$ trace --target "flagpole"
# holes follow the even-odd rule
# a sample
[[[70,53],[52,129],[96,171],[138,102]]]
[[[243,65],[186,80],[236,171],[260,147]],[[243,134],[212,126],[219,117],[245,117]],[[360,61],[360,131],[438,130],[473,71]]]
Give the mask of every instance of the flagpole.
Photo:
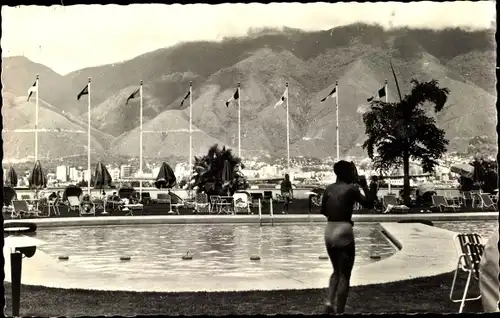
[[[37,73],[36,78],[36,98],[35,113],[36,111],[35,118],[35,163],[37,162],[38,158],[38,127],[39,107],[39,76]]]
[[[141,200],[142,198],[142,192],[143,164],[143,82],[141,79],[140,86],[140,138],[139,167],[140,178],[139,185],[140,190],[139,192]]]
[[[338,97],[339,93],[338,86],[338,81],[336,81],[336,151],[337,163],[340,159],[339,136],[339,110]]]
[[[189,92],[190,111],[189,112],[189,166],[190,172],[192,169],[192,81],[190,81]]]
[[[238,82],[238,89],[237,87],[238,93],[238,155],[241,159],[241,102],[240,104],[241,97],[240,86],[240,82]]]
[[[289,143],[290,139],[289,126],[289,103],[288,99],[289,95],[288,88],[288,81],[286,84],[286,108],[287,126],[287,166],[288,174],[290,171],[290,147]]]
[[[385,102],[388,103],[388,83],[386,78],[385,83]]]
[[[91,182],[91,152],[91,79],[89,76],[88,81],[87,89],[88,91],[88,144],[87,142],[88,150],[88,178],[87,182],[88,184],[87,189],[88,187],[88,192],[89,198],[91,195],[91,188],[90,190]]]

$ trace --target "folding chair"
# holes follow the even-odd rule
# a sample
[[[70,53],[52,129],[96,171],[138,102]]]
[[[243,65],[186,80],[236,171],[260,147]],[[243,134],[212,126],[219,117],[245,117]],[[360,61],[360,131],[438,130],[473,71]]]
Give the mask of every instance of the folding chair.
[[[494,203],[489,194],[485,193],[481,193],[483,194],[480,194],[481,202],[481,207],[483,210],[489,208],[493,208],[494,211],[497,211],[497,205]]]
[[[80,202],[78,197],[74,196],[69,196],[68,198],[67,196],[69,211],[72,211],[79,212],[80,206]]]
[[[469,191],[464,191],[462,194],[464,203],[463,204],[466,209],[468,207],[467,202],[471,202],[471,206],[473,209],[475,201],[473,194]]]
[[[449,204],[445,198],[444,196],[434,195],[433,197],[432,195],[432,200],[435,207],[439,208],[440,212],[443,212],[445,208],[451,208],[455,213],[457,208],[460,208],[460,206],[453,204]]]
[[[477,300],[481,298],[481,295],[475,297],[467,298],[467,294],[470,284],[472,276],[478,281],[479,279],[479,265],[484,249],[482,238],[479,234],[475,233],[469,234],[458,234],[453,238],[457,253],[459,256],[450,292],[450,300],[455,303],[460,302],[459,314],[462,312],[466,301]],[[455,288],[457,276],[459,270],[469,273],[462,298],[458,299],[453,298],[453,293]]]
[[[216,195],[211,195],[209,198],[209,206],[210,214],[213,211],[217,211],[218,205],[220,200],[220,196]]]
[[[51,208],[52,210],[54,215],[60,215],[59,207],[59,203],[60,199],[58,198],[53,199],[55,200],[49,200],[48,203],[48,216],[50,216],[51,212]]]
[[[208,195],[205,193],[197,193],[195,197],[195,209],[196,213],[201,213],[199,212],[206,213],[210,213],[211,209],[210,204],[208,201]]]
[[[27,201],[23,200],[14,200],[12,201],[13,209],[10,216],[13,218],[23,218],[26,216],[30,217],[31,216],[39,217],[41,212],[37,210],[29,207]]]
[[[169,204],[171,200],[170,195],[169,195],[165,193],[158,193],[157,198],[157,203],[162,204]]]
[[[233,195],[234,209],[235,214],[240,213],[238,212],[251,214],[250,204],[250,200],[248,195],[245,193],[236,193]]]

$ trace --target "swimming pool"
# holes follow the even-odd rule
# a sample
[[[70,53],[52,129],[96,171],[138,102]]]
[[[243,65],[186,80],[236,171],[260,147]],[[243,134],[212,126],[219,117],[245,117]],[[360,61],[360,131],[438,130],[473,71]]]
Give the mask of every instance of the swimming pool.
[[[47,243],[38,248],[56,258],[60,256],[69,256],[68,260],[60,261],[64,266],[103,273],[123,274],[140,277],[161,275],[167,271],[185,275],[190,273],[228,275],[261,275],[263,270],[269,274],[279,274],[290,270],[301,271],[322,271],[331,268],[330,261],[318,258],[326,255],[323,239],[324,224],[292,224],[260,227],[256,225],[234,224],[195,224],[191,225],[143,225],[63,228],[40,228],[35,236]],[[375,223],[358,223],[355,227],[357,249],[356,265],[368,264],[391,256],[396,251],[380,231],[380,227]],[[193,260],[181,260],[188,250]],[[262,257],[260,261],[250,261],[252,254]],[[130,261],[120,261],[123,256],[131,257]]]
[[[481,221],[458,221],[454,222],[448,221],[444,222],[436,221],[432,222],[434,226],[459,233],[470,233],[475,232],[481,235],[485,242],[494,231],[498,231],[498,221],[494,220],[483,220]]]

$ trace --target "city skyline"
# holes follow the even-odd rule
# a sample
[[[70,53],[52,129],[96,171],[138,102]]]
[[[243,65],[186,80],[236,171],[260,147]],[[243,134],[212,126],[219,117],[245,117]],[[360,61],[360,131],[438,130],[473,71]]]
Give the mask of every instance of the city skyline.
[[[491,1],[472,2],[358,3],[321,3],[301,4],[297,3],[245,4],[223,4],[214,6],[205,4],[183,5],[138,4],[126,6],[111,5],[61,6],[40,7],[34,6],[2,7],[3,24],[2,46],[4,56],[24,56],[34,61],[48,66],[63,75],[82,68],[121,62],[151,51],[185,42],[204,40],[209,41],[219,41],[226,37],[245,36],[251,29],[292,27],[308,31],[327,30],[331,28],[358,22],[371,24],[376,23],[386,28],[404,27],[441,29],[448,27],[458,27],[470,29],[482,29],[495,27],[495,3]],[[110,26],[110,14],[114,23]],[[259,22],[254,22],[257,15]]]

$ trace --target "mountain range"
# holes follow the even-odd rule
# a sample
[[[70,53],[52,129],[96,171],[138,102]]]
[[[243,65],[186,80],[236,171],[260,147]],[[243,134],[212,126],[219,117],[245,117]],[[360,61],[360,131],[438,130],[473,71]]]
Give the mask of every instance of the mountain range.
[[[2,58],[3,103],[5,155],[6,159],[32,156],[34,151],[34,133],[19,130],[34,128],[35,115],[34,98],[27,102],[27,91],[35,79],[36,74],[40,74],[39,158],[68,157],[84,154],[87,149],[87,96],[77,101],[76,97],[91,76],[91,149],[97,157],[108,155],[139,156],[139,101],[135,99],[126,103],[127,97],[136,90],[140,81],[144,81],[143,146],[145,158],[162,158],[172,155],[188,157],[189,151],[189,102],[180,103],[189,88],[189,81],[193,82],[193,155],[205,153],[210,145],[217,143],[231,147],[237,152],[238,134],[238,115],[237,102],[226,107],[225,103],[234,93],[237,83],[241,82],[241,142],[243,156],[286,155],[286,109],[274,106],[285,90],[285,83],[289,82],[290,155],[317,157],[334,156],[336,147],[335,134],[336,115],[334,101],[319,102],[338,83],[340,147],[342,154],[363,155],[360,145],[364,139],[364,127],[360,110],[368,106],[367,99],[388,81],[388,97],[391,102],[399,99],[390,67],[391,60],[403,94],[409,92],[412,77],[422,81],[434,79],[451,92],[444,110],[436,116],[438,125],[445,129],[450,151],[466,151],[470,138],[484,134],[494,139],[496,90],[495,68],[496,52],[494,37],[495,30],[469,31],[456,28],[441,30],[411,29],[406,28],[387,30],[375,25],[354,24],[325,31],[311,32],[288,28],[281,30],[263,29],[240,38],[228,38],[218,42],[188,42],[147,53],[128,61],[78,70],[62,76],[48,67],[18,56]]]

